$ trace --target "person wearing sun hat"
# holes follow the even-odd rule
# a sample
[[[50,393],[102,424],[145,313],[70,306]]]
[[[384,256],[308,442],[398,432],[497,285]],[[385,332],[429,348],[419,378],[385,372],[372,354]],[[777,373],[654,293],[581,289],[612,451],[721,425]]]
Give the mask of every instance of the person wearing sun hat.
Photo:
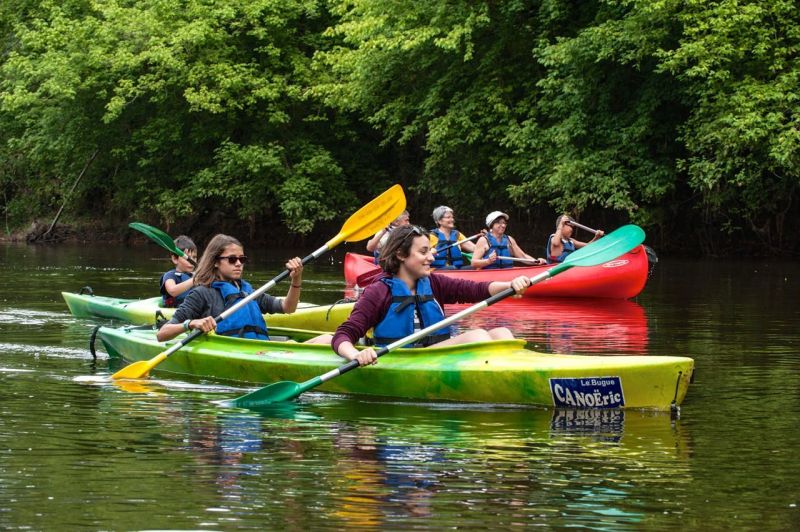
[[[505,233],[510,216],[502,211],[493,211],[487,215],[485,220],[488,233],[477,240],[471,264],[477,269],[504,268],[513,266],[514,262],[510,258],[526,259],[520,265],[534,265],[545,264],[545,260],[532,257],[523,251],[513,238]]]

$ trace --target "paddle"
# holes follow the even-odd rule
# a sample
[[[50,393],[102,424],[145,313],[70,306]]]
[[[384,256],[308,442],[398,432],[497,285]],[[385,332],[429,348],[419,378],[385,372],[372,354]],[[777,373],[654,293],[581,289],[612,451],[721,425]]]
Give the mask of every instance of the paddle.
[[[406,203],[405,195],[400,185],[395,185],[371,201],[348,218],[337,235],[313,253],[302,259],[304,265],[319,257],[342,242],[353,242],[365,239],[394,219],[405,209]],[[158,364],[190,342],[204,333],[199,330],[195,329],[179,342],[150,360],[134,362],[112,375],[114,379],[124,378],[129,379],[143,378]],[[289,270],[285,270],[273,279],[238,302],[215,318],[218,323],[289,276]]]
[[[534,265],[536,260],[537,259],[532,259],[522,258],[507,256],[498,256],[497,259],[500,260],[506,260]],[[467,257],[469,261],[473,258],[471,253],[463,253],[463,255]]]
[[[162,231],[156,228],[140,222],[129,222],[129,227],[142,233],[154,242],[171,253],[185,259],[194,266],[197,266],[196,261],[187,256],[184,251],[178,248],[171,237]]]
[[[598,240],[568,255],[564,262],[530,279],[532,285],[564,272],[574,266],[595,266],[612,260],[629,251],[643,242],[646,233],[639,227],[634,225],[626,225]],[[314,388],[325,382],[359,367],[358,360],[353,360],[324,374],[300,383],[285,381],[274,383],[250,393],[225,402],[226,405],[249,408],[294,399],[304,392]],[[509,288],[484,300],[441,321],[382,348],[377,353],[378,358],[391,351],[420,339],[473,313],[496,303],[514,294],[513,288]]]
[[[437,254],[448,249],[452,247],[461,245],[465,242],[471,241],[480,237],[483,233],[479,233],[469,237],[451,244],[444,247],[440,249],[433,249],[434,254]],[[431,245],[434,246],[436,245],[436,242],[432,242]]]
[[[569,224],[573,226],[584,230],[592,233],[596,235],[599,231],[581,224],[575,221],[570,218],[568,221]]]

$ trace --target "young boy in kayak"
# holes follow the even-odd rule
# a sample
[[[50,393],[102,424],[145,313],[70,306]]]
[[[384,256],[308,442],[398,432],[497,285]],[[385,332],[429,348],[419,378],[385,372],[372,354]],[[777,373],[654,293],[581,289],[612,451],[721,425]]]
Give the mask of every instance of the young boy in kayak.
[[[564,261],[568,255],[578,249],[583,247],[588,244],[571,238],[574,230],[571,223],[571,218],[567,215],[562,215],[557,218],[556,225],[556,232],[548,237],[546,253],[548,263],[560,263]],[[604,235],[603,230],[598,230],[590,243]]]
[[[512,267],[515,263],[507,257],[527,259],[519,264],[524,266],[545,264],[545,259],[533,257],[524,252],[514,239],[505,233],[508,224],[509,216],[501,211],[492,211],[486,218],[486,225],[488,232],[476,242],[475,248],[471,264],[477,269],[487,269]]]
[[[366,243],[366,250],[373,254],[375,260],[375,264],[378,264],[378,259],[380,251],[387,241],[391,233],[394,229],[405,225],[409,225],[410,221],[409,212],[405,209],[400,215],[385,228],[379,231]]]
[[[293,313],[297,307],[302,286],[303,265],[299,257],[291,258],[286,264],[290,279],[290,285],[285,298],[279,298],[266,294],[262,294],[219,323],[214,318],[251,293],[253,289],[250,284],[242,279],[244,266],[248,259],[240,242],[231,236],[219,234],[212,238],[199,261],[194,277],[194,287],[169,321],[162,326],[157,334],[157,339],[162,342],[195,328],[207,332],[215,330],[217,334],[246,338],[267,340],[269,336],[263,313]],[[317,341],[325,343],[325,337],[318,337]]]
[[[368,286],[357,302],[348,320],[337,328],[332,341],[333,351],[349,360],[357,359],[361,365],[372,364],[377,360],[376,351],[372,346],[360,352],[355,346],[370,328],[374,328],[374,344],[384,346],[444,319],[442,305],[452,303],[465,303],[481,301],[510,287],[520,294],[530,285],[530,279],[522,275],[510,282],[475,282],[441,276],[431,272],[431,265],[434,259],[428,232],[420,227],[409,225],[395,229],[380,254],[380,263],[385,274]],[[449,328],[443,328],[421,341],[417,346],[444,346],[479,341],[512,339],[513,335],[506,327],[489,330],[474,329],[452,337]]]
[[[430,232],[435,239],[434,260],[431,266],[436,269],[460,269],[467,266],[466,257],[462,256],[462,251],[469,253],[474,252],[475,244],[467,239],[455,229],[454,211],[449,207],[442,205],[433,210],[432,215],[437,227]]]
[[[174,254],[169,254],[174,268],[163,274],[160,280],[160,290],[162,297],[162,306],[171,308],[179,306],[184,300],[186,296],[193,286],[193,279],[192,274],[194,267],[190,261],[184,258]],[[196,260],[197,256],[197,248],[192,239],[185,235],[180,235],[173,241],[177,249],[182,250],[189,259]]]

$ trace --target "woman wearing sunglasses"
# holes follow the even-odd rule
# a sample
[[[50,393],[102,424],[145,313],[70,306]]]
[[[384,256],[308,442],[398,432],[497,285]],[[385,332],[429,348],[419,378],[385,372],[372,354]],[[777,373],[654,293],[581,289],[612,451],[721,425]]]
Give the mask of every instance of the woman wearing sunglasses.
[[[300,295],[303,265],[298,256],[286,262],[286,267],[290,272],[291,283],[285,298],[277,298],[267,294],[261,295],[218,324],[214,318],[254,291],[251,285],[242,279],[244,265],[247,261],[242,245],[238,240],[228,235],[218,234],[210,241],[197,266],[194,277],[194,288],[167,323],[162,326],[157,335],[158,341],[165,341],[191,329],[197,329],[207,332],[215,330],[217,334],[247,338],[268,339],[267,327],[262,314],[267,313],[293,313],[296,309]]]
[[[417,226],[405,226],[395,229],[382,250],[379,261],[384,272],[383,276],[368,286],[360,297],[347,321],[338,327],[332,341],[333,350],[347,360],[357,359],[361,365],[376,363],[377,357],[373,347],[360,351],[354,346],[374,327],[373,341],[376,346],[383,346],[410,335],[416,330],[430,326],[444,319],[443,304],[479,302],[510,287],[520,294],[530,285],[530,278],[521,276],[510,282],[474,282],[430,273],[434,257],[427,231]],[[446,326],[421,341],[413,347],[442,346],[481,341],[513,339],[512,332],[503,327],[490,330],[476,329],[453,336]]]

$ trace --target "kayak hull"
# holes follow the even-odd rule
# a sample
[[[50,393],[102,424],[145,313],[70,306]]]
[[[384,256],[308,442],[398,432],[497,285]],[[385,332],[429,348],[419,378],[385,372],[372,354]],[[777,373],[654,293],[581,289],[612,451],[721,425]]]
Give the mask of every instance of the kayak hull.
[[[560,297],[628,299],[637,296],[643,289],[647,280],[649,264],[644,246],[640,246],[614,260],[596,266],[574,267],[558,275],[531,286],[525,293],[525,297]],[[521,275],[533,277],[556,266],[552,265],[504,268],[484,270],[436,270],[437,274],[460,279],[465,279],[478,282],[489,281],[510,281]],[[363,288],[371,282],[380,271],[374,263],[373,257],[348,252],[345,256],[344,267],[345,281],[349,287],[358,285]]]
[[[534,405],[576,408],[634,408],[667,410],[681,403],[686,395],[694,364],[692,359],[683,357],[623,356],[588,356],[545,354],[527,350],[524,341],[511,340],[422,349],[400,349],[382,357],[377,365],[358,369],[324,383],[318,389],[329,392],[420,400]],[[326,345],[312,345],[293,342],[267,342],[208,335],[188,344],[157,366],[156,371],[262,385],[279,381],[302,382],[332,370],[344,362]],[[131,362],[152,359],[168,346],[156,341],[154,332],[100,327],[98,335],[109,355]]]
[[[113,319],[136,325],[144,325],[155,324],[157,314],[164,319],[170,319],[176,309],[161,307],[161,297],[156,297],[139,300],[116,298],[67,292],[62,292],[62,296],[67,304],[71,313],[76,317],[85,318],[100,318]],[[300,302],[300,306],[294,314],[264,314],[268,327],[284,327],[331,331],[348,317],[352,309],[352,303],[348,304],[318,306]]]
[[[155,323],[157,312],[161,312],[165,319],[169,319],[174,312],[175,308],[161,308],[161,296],[138,300],[118,298],[66,292],[61,292],[62,296],[73,316],[81,318],[100,318],[113,319],[135,324],[151,324]]]

